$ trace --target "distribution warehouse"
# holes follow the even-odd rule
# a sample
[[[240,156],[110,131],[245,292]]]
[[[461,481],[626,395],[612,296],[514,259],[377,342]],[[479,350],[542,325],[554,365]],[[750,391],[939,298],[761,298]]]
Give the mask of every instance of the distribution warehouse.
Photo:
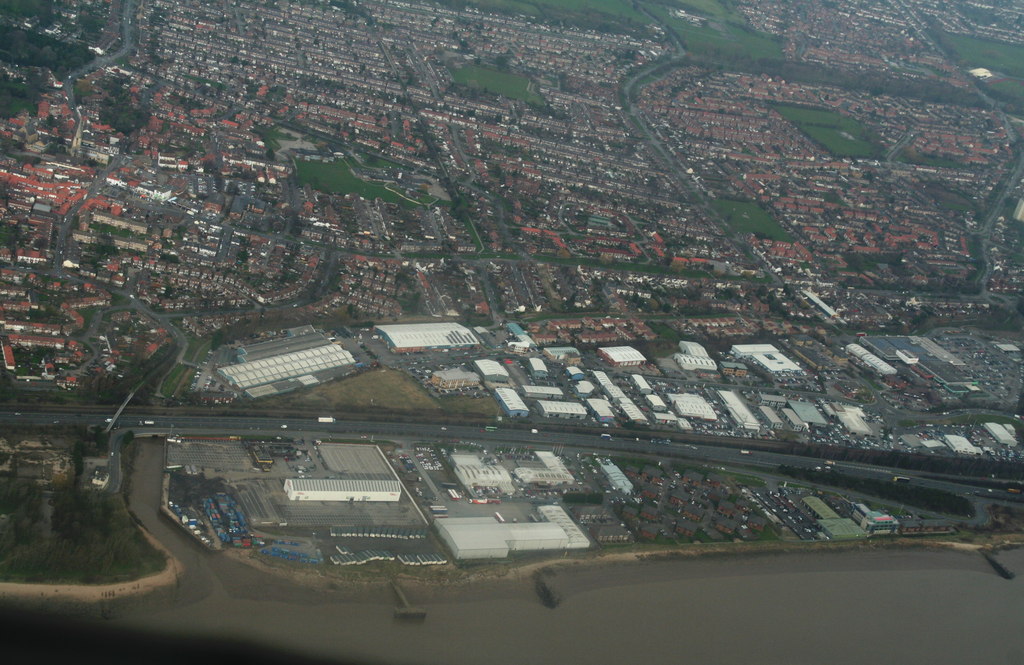
[[[252,397],[261,397],[286,392],[304,386],[314,385],[347,372],[349,367],[355,363],[353,356],[339,345],[332,344],[322,333],[315,331],[311,326],[288,330],[285,337],[242,347],[236,353],[237,363],[219,368],[219,375],[232,386]]]
[[[527,523],[504,523],[490,517],[452,518],[436,522],[439,534],[457,559],[494,559],[507,557],[511,551],[524,551],[586,549],[590,544],[586,536],[559,506],[541,506],[537,510],[546,521]]]
[[[391,350],[397,353],[421,351],[431,349],[466,348],[479,346],[480,342],[474,333],[464,326],[456,323],[424,323],[422,324],[404,324],[376,326],[374,330],[383,337]]]
[[[334,502],[357,501],[396,502],[401,498],[401,483],[397,480],[346,480],[334,479],[292,478],[284,480],[284,490],[289,500],[296,501],[325,501]]]

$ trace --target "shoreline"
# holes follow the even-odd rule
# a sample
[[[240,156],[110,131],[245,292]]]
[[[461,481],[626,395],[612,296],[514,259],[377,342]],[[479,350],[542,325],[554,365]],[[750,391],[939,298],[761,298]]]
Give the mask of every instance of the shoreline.
[[[994,554],[1024,545],[1024,534],[1017,539],[1006,538],[994,543],[968,543],[944,540],[914,540],[905,538],[874,542],[860,541],[845,543],[779,543],[773,546],[739,543],[728,543],[646,551],[599,551],[576,557],[484,564],[477,570],[461,570],[450,564],[435,578],[383,571],[370,572],[360,579],[335,576],[313,569],[302,569],[271,565],[251,555],[249,551],[223,550],[220,555],[261,573],[292,583],[309,591],[325,590],[364,594],[387,590],[392,581],[418,594],[436,596],[473,589],[483,593],[498,587],[532,586],[538,575],[550,575],[573,571],[588,571],[606,566],[614,566],[716,559],[730,557],[750,557],[909,550],[914,551],[944,551],[981,554]],[[146,529],[142,528],[144,537],[167,557],[163,570],[135,580],[95,585],[81,584],[0,582],[0,602],[15,601],[50,604],[54,602],[94,605],[141,597],[175,586],[188,572],[176,557]]]
[[[32,604],[41,603],[50,607],[53,603],[86,605],[91,606],[137,598],[175,586],[186,571],[180,561],[157,539],[146,529],[140,525],[140,530],[149,543],[164,555],[165,561],[163,569],[149,575],[132,580],[102,584],[0,582],[0,602],[20,601]]]

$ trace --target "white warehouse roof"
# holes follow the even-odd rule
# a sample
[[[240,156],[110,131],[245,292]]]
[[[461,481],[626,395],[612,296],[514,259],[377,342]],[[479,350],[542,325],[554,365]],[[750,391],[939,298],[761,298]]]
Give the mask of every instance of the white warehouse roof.
[[[503,377],[508,378],[509,374],[507,370],[502,364],[490,359],[474,360],[474,366],[482,377]]]
[[[537,404],[542,416],[549,417],[576,417],[583,418],[587,416],[587,409],[582,405],[576,402],[544,400],[538,400]]]
[[[1010,426],[995,422],[987,422],[983,424],[984,429],[999,443],[1003,445],[1016,445],[1017,442],[1015,430]]]
[[[669,394],[667,396],[679,416],[686,417],[693,417],[711,421],[715,421],[719,418],[711,405],[702,396],[692,393],[685,393],[681,394]]]
[[[965,437],[957,435],[944,435],[944,439],[947,446],[955,452],[962,454],[980,455],[983,451],[973,444]]]
[[[354,363],[354,357],[340,346],[332,344],[316,347],[250,362],[245,362],[220,368],[219,372],[232,384],[241,389],[245,389],[287,379],[291,379],[321,371],[339,368]]]
[[[634,348],[629,346],[617,346],[613,347],[601,347],[597,350],[602,353],[612,362],[617,364],[624,363],[646,363],[647,359],[641,352]]]
[[[731,349],[732,354],[738,358],[750,358],[772,373],[802,372],[800,366],[784,355],[772,344],[749,344],[747,345],[734,345]]]
[[[714,371],[718,368],[716,362],[710,358],[708,353],[704,347],[696,342],[686,341],[681,341],[678,343],[679,353],[673,355],[673,360],[681,369],[688,370],[707,370]]]
[[[586,547],[577,543],[570,544],[571,539],[562,526],[554,522],[518,523],[500,523],[491,517],[472,518],[450,518],[436,522],[439,533],[457,559],[506,558],[510,551],[556,550]]]
[[[524,396],[532,398],[559,398],[564,397],[564,393],[561,388],[554,386],[521,385],[521,389]]]
[[[748,430],[756,430],[760,429],[760,424],[745,403],[735,392],[726,390],[717,390],[718,393],[735,422],[741,427]]]
[[[475,346],[479,344],[479,340],[470,329],[456,323],[424,323],[420,324],[403,324],[376,326],[375,330],[384,336],[394,349],[405,349],[459,347]]]
[[[499,465],[484,465],[476,455],[468,454],[452,454],[451,460],[455,474],[463,486],[467,488],[474,487],[496,487],[505,494],[512,494],[515,490],[512,478],[505,468]]]

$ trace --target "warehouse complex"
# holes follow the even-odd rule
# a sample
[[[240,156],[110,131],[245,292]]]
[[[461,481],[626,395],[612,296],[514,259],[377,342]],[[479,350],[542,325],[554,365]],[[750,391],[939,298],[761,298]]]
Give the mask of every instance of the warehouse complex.
[[[703,346],[695,342],[685,341],[679,341],[679,353],[673,354],[673,360],[681,369],[695,371],[717,371],[717,365]]]
[[[771,374],[803,374],[802,368],[796,363],[783,354],[773,344],[744,344],[731,346],[731,352],[734,357],[742,359],[750,359]]]
[[[377,326],[373,329],[381,335],[391,350],[397,353],[405,353],[436,349],[470,348],[479,346],[480,342],[476,335],[466,327],[456,323],[424,323],[422,324],[402,324]]]
[[[289,478],[284,481],[284,491],[290,501],[313,501],[344,502],[349,501],[398,502],[401,496],[401,483],[397,480],[349,480],[331,479]]]
[[[322,333],[309,326],[288,330],[284,337],[239,348],[236,353],[236,363],[218,369],[218,373],[229,385],[253,398],[273,395],[320,383],[346,373],[355,362],[354,357],[339,345],[335,345]]]
[[[473,454],[452,454],[450,459],[456,476],[460,483],[467,489],[482,487],[487,488],[497,488],[502,494],[512,494],[516,490],[511,477],[505,468],[499,465],[485,465],[478,456]]]
[[[602,347],[597,349],[597,355],[611,365],[616,367],[637,366],[644,365],[647,361],[645,356],[635,348],[628,346],[618,346],[614,347]]]
[[[542,506],[537,509],[540,517],[546,521],[523,523],[504,523],[490,517],[450,518],[436,522],[438,533],[457,559],[495,559],[506,558],[511,552],[553,550],[586,549],[590,544],[589,540],[563,509],[557,506]]]

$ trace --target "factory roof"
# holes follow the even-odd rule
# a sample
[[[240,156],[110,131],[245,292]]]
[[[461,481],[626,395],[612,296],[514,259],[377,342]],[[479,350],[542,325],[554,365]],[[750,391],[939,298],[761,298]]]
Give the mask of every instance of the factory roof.
[[[471,330],[457,323],[423,323],[419,324],[403,324],[376,326],[375,330],[386,337],[394,348],[435,348],[473,346],[479,345],[479,340]]]
[[[587,412],[586,408],[582,405],[576,402],[559,401],[549,400],[538,400],[537,403],[543,414],[574,415],[586,416]]]
[[[642,363],[646,363],[646,358],[641,352],[634,348],[629,346],[616,346],[614,347],[602,347],[597,350],[604,354],[611,362],[616,363],[638,362]]]
[[[253,361],[220,368],[219,372],[234,385],[242,389],[250,388],[286,379],[295,378],[321,371],[335,369],[354,363],[354,357],[340,346],[328,343],[324,345]]]
[[[401,483],[396,480],[339,479],[290,478],[286,480],[295,491],[312,492],[328,492],[332,491],[339,492],[361,491],[372,492],[401,492]]]

